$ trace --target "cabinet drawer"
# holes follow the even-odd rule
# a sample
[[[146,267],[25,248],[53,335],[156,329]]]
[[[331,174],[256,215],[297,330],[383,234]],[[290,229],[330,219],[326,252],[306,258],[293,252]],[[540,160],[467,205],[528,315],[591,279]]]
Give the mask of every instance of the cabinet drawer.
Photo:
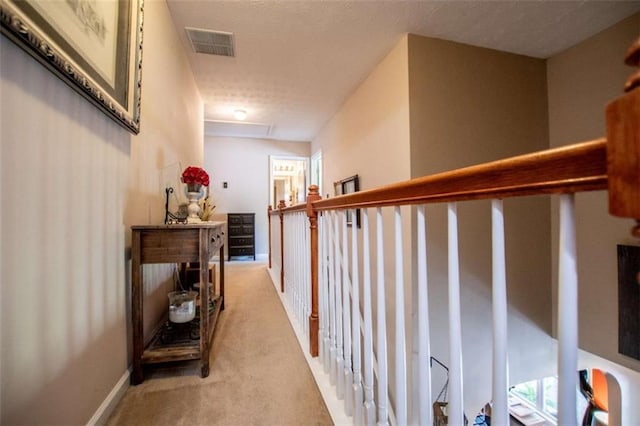
[[[238,215],[234,215],[230,214],[228,216],[228,221],[229,225],[238,225],[242,224],[242,217]]]
[[[229,256],[252,256],[254,255],[254,251],[253,247],[229,247]]]
[[[244,214],[246,215],[241,215],[242,223],[245,224],[249,224],[253,225],[254,223],[254,215],[252,214]]]
[[[229,224],[228,229],[229,236],[236,236],[243,235],[242,228],[242,226],[238,225],[230,225]]]
[[[229,245],[230,247],[241,246],[253,246],[254,242],[254,241],[253,237],[230,237],[229,240]]]
[[[241,228],[241,235],[253,235],[254,233],[254,227],[252,224],[250,225],[243,224]]]

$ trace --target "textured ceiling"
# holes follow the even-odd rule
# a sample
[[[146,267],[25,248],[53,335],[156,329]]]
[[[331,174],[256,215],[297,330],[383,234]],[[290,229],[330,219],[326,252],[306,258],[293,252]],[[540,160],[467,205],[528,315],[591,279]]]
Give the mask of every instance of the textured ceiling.
[[[324,123],[331,118],[350,94],[405,33],[424,35],[541,58],[546,58],[567,48],[612,25],[640,9],[640,1],[373,1],[274,1],[220,1],[168,0],[170,12],[187,54],[205,105],[205,120],[233,121],[233,109],[244,109],[248,112],[247,121],[271,125],[268,138],[303,141],[312,140]],[[192,53],[184,27],[193,27],[234,33],[236,57],[230,58]]]

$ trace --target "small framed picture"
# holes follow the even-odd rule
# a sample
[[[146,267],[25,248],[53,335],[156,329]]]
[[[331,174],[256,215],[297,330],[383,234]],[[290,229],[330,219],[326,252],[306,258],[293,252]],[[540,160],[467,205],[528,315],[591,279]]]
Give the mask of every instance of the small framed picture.
[[[336,182],[334,182],[334,191],[336,196],[349,194],[359,191],[359,177],[357,174]],[[353,226],[353,214],[352,209],[348,209],[346,213],[347,217],[347,226]],[[360,229],[360,210],[356,209],[355,213],[356,225]]]

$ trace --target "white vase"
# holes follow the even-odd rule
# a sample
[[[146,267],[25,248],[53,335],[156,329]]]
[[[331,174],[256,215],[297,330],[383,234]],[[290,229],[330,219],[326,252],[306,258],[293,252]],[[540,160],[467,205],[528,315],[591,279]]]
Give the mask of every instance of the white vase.
[[[198,185],[194,188],[190,186],[188,188],[187,196],[189,203],[187,210],[188,212],[187,223],[199,223],[203,221],[199,218],[200,207],[198,202],[202,195],[201,186]],[[192,189],[196,189],[196,191],[191,191]]]

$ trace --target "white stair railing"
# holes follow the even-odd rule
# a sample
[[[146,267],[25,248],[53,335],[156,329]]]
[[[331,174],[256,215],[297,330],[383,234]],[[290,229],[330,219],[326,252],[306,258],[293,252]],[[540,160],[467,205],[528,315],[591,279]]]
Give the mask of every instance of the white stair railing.
[[[342,225],[342,284],[343,323],[344,351],[343,373],[344,387],[343,391],[345,412],[347,416],[351,416],[353,411],[352,378],[352,352],[351,329],[351,313],[350,290],[349,268],[348,257],[348,240],[346,211],[342,210],[340,214]]]
[[[352,260],[351,264],[352,298],[352,323],[353,365],[353,382],[352,386],[353,400],[352,402],[353,406],[354,424],[359,425],[363,423],[363,393],[361,367],[361,320],[360,297],[359,267],[358,244],[358,234],[356,226],[356,219],[357,213],[354,209],[351,213],[351,217],[354,218],[352,229]]]
[[[574,214],[574,197],[571,193],[560,196],[559,263],[558,302],[558,323],[558,425],[571,425],[576,423],[577,355],[578,333],[577,319],[578,317],[576,248]]]
[[[419,401],[422,402],[419,406],[419,424],[422,426],[432,425],[431,371],[430,366],[431,353],[429,339],[429,321],[427,273],[426,225],[425,212],[425,207],[422,205],[417,207],[417,246],[418,278],[418,334],[419,346],[418,351],[419,355],[418,364],[419,379],[418,387]]]
[[[363,284],[364,340],[364,368],[363,372],[364,378],[364,404],[363,408],[364,424],[370,426],[375,424],[376,420],[374,393],[373,339],[372,305],[371,288],[371,275],[369,231],[369,220],[368,209],[363,209],[362,213],[363,225]]]
[[[507,353],[508,349],[507,342],[507,304],[506,271],[503,206],[502,200],[492,200],[492,295],[493,317],[493,346],[492,369],[492,423],[497,425],[504,424],[509,424],[508,399],[508,364]]]
[[[424,204],[416,207],[418,310],[418,385],[411,387],[418,390],[417,419],[409,419],[407,392],[410,386],[407,370],[405,295],[404,280],[403,221],[399,205],[393,208],[395,293],[393,389],[388,385],[387,329],[384,236],[382,208],[376,208],[376,265],[371,265],[371,255],[369,209],[361,209],[363,230],[347,225],[346,210],[321,212],[318,219],[319,245],[318,297],[319,303],[319,353],[322,366],[336,389],[336,396],[344,401],[344,413],[352,417],[354,424],[402,425],[412,423],[431,425],[434,421],[432,408],[429,330],[429,298],[427,276],[427,224]],[[559,303],[562,307],[559,322],[559,424],[575,422],[575,399],[577,359],[577,279],[575,256],[575,226],[573,222],[573,195],[562,195],[560,202],[560,236]],[[492,236],[492,302],[493,316],[492,421],[497,425],[508,420],[507,303],[503,204],[501,200],[492,200],[491,209]],[[448,424],[464,424],[459,262],[458,245],[457,203],[448,203],[448,244],[449,338],[450,342]],[[308,318],[311,311],[310,262],[307,249],[311,240],[306,213],[301,211],[285,215],[284,232],[290,237],[285,239],[285,299],[308,337],[309,333]],[[376,268],[376,301],[373,301],[371,271]],[[395,402],[392,408],[389,402],[390,391]],[[275,270],[280,266],[277,260],[272,263]],[[373,314],[374,302],[376,307],[375,328]],[[356,218],[356,210],[351,210],[351,217]],[[362,251],[358,245],[362,237]]]
[[[448,208],[448,283],[449,325],[449,391],[448,414],[448,423],[452,425],[464,425],[463,400],[462,342],[461,327],[460,291],[459,272],[458,241],[457,207],[456,203],[449,203]]]

